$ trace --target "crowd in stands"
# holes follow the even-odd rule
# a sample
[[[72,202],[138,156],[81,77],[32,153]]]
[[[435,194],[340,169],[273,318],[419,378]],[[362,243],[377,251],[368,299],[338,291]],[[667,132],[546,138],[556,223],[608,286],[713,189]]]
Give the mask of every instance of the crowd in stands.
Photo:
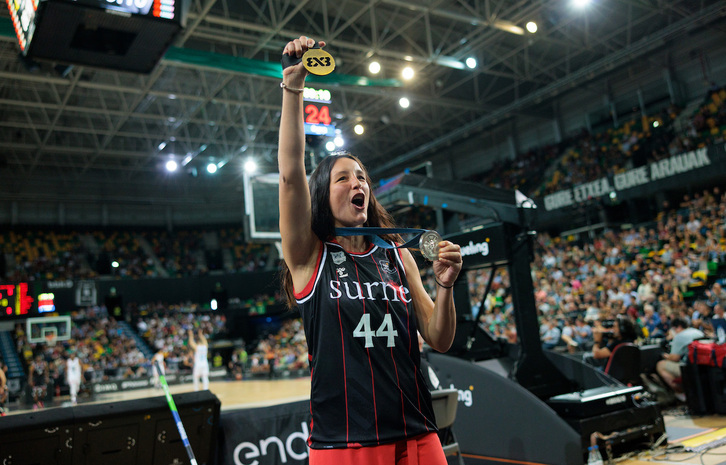
[[[52,281],[106,277],[133,279],[157,277],[177,277],[206,275],[215,270],[236,273],[260,271],[269,267],[272,249],[270,244],[244,243],[242,228],[218,228],[208,232],[197,230],[182,230],[171,232],[164,230],[108,230],[73,231],[23,228],[16,231],[12,230],[0,232],[0,251],[4,256],[5,270],[0,270],[0,281],[15,282],[43,280]],[[213,239],[209,245],[204,239],[205,235],[212,235]],[[230,263],[226,264],[222,257],[229,253]]]
[[[691,115],[685,115],[687,122],[685,130],[677,130],[673,125],[683,109],[673,104],[652,116],[638,115],[618,125],[600,132],[591,133],[586,130],[559,143],[532,149],[513,160],[498,161],[488,172],[471,175],[466,180],[504,189],[518,189],[530,197],[540,197],[562,189],[571,187],[691,150],[723,142],[726,137],[726,88],[714,86],[707,94],[698,109]]]
[[[138,306],[138,317],[136,323],[136,331],[154,352],[163,351],[167,365],[173,370],[180,368],[192,368],[192,353],[188,346],[188,330],[192,329],[196,333],[200,328],[208,340],[212,341],[228,336],[225,315],[221,314],[199,313],[197,304],[187,304],[176,306],[169,306],[159,303]]]
[[[587,348],[592,344],[591,324],[615,319],[619,315],[627,316],[635,323],[642,338],[666,337],[674,317],[684,318],[696,327],[712,331],[707,321],[714,312],[721,312],[726,296],[721,283],[726,275],[726,197],[717,186],[712,190],[690,196],[686,195],[678,207],[662,211],[652,224],[620,230],[607,230],[591,239],[576,241],[540,234],[537,239],[532,271],[537,311],[541,321],[541,336],[544,348],[569,347],[572,352],[576,347]],[[468,272],[472,312],[490,332],[509,341],[516,340],[513,309],[506,270],[497,270],[488,296],[482,301],[491,270]],[[432,276],[426,272],[423,282],[435,293]]]
[[[95,274],[87,264],[84,255],[82,246],[74,234],[54,231],[45,231],[40,230],[18,231],[8,230],[0,235],[0,250],[7,257],[13,257],[13,263],[6,265],[7,272],[5,277],[0,277],[0,281],[17,282],[31,280],[61,280],[82,278],[92,278]]]
[[[278,332],[273,332],[261,339],[256,348],[249,356],[248,368],[251,375],[266,375],[270,377],[278,376],[286,372],[303,371],[308,369],[308,352],[301,318],[285,320]]]

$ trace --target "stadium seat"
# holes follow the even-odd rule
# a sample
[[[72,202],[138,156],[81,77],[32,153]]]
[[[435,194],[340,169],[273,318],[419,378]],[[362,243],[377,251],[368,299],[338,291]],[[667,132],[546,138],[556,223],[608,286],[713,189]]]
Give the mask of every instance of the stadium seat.
[[[609,358],[604,371],[614,378],[628,385],[640,385],[640,351],[639,347],[631,343],[621,343],[614,348]]]
[[[454,389],[444,389],[442,390],[436,390],[431,392],[433,409],[435,414],[440,439],[446,456],[457,456],[459,465],[464,465],[463,458],[457,441],[452,428],[456,415],[458,404],[458,390]]]

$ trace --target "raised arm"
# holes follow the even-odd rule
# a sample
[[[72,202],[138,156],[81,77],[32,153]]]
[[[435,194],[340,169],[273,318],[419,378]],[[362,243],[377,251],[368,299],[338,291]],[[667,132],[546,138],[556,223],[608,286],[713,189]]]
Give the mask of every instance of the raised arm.
[[[311,228],[311,202],[304,164],[305,141],[303,115],[303,89],[307,72],[301,63],[283,70],[282,106],[279,135],[278,158],[278,167],[280,175],[279,194],[280,228],[284,259],[291,272],[295,288],[299,289],[304,286],[312,275],[319,243]],[[283,52],[293,56],[301,57],[304,52],[316,43],[313,39],[302,36],[286,44]],[[325,42],[319,42],[320,47],[324,46]]]
[[[188,342],[189,346],[192,350],[196,350],[196,343],[194,337],[193,331],[190,329],[188,329]]]

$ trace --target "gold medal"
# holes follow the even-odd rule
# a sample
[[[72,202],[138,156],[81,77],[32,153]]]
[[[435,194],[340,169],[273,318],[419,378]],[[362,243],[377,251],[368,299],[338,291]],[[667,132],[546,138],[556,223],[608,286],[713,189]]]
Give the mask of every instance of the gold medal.
[[[319,48],[311,48],[304,53],[302,57],[303,66],[312,74],[322,76],[330,74],[335,68],[335,61],[331,54],[324,50]]]
[[[439,243],[442,239],[440,235],[435,231],[431,230],[426,230],[421,236],[419,242],[419,248],[423,256],[430,261],[438,260],[439,248]]]

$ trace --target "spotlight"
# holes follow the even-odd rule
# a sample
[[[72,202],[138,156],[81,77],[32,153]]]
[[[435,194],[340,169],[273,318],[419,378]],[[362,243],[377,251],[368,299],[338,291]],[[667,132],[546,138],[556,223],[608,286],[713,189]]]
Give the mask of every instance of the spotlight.
[[[477,60],[473,57],[468,57],[466,60],[466,64],[468,68],[472,69],[476,68],[477,64]]]
[[[413,68],[409,67],[411,66],[406,66],[402,71],[402,76],[404,80],[409,80],[413,78],[415,73],[414,72]]]
[[[405,97],[401,97],[399,100],[399,105],[403,108],[405,109],[409,107],[410,106],[410,102],[408,98]]]
[[[532,21],[531,21],[526,24],[526,28],[528,32],[532,33],[536,33],[538,29],[538,27],[536,23]]]
[[[591,3],[591,0],[573,0],[572,3],[572,5],[576,8],[583,8],[587,6]]]
[[[344,139],[340,136],[336,136],[333,141],[335,146],[338,147],[342,147],[344,144]]]
[[[165,166],[166,166],[167,171],[172,172],[176,171],[178,167],[178,165],[176,161],[174,160],[168,160]]]
[[[336,144],[332,141],[328,141],[325,146],[326,150],[329,152],[333,152],[336,148]]]
[[[369,65],[369,72],[373,74],[377,74],[381,71],[381,67],[380,63],[376,61],[372,61]]]
[[[254,174],[257,170],[257,163],[252,158],[248,158],[244,163],[243,167],[245,172],[249,174]]]
[[[365,129],[364,128],[362,124],[356,124],[354,127],[354,131],[357,135],[361,135],[363,134]]]
[[[214,163],[209,163],[207,166],[207,170],[209,174],[215,174],[218,168],[216,164]]]

